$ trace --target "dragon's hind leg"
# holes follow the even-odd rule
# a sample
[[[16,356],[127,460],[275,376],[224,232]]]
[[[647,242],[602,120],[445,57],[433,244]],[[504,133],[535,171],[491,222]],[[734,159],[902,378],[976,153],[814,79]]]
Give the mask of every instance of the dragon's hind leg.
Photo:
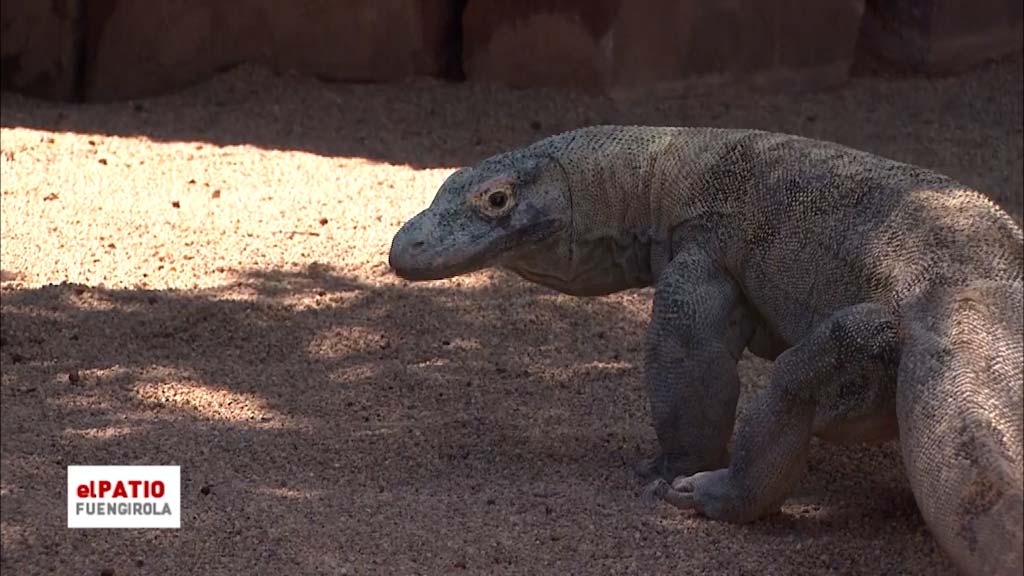
[[[970,287],[929,298],[907,311],[901,337],[902,356],[898,378],[898,413],[902,455],[919,508],[940,545],[966,574],[988,575],[1021,574],[1024,521],[1024,490],[1022,486],[1022,374],[1024,368],[1021,283],[991,283],[978,283]]]

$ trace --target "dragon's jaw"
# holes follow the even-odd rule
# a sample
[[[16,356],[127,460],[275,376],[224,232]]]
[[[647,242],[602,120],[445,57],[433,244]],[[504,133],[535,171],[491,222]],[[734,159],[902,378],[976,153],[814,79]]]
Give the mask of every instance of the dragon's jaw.
[[[446,219],[437,217],[435,213],[428,209],[407,222],[394,237],[389,254],[389,264],[396,274],[403,279],[418,281],[444,279],[475,271],[493,265],[500,251],[501,239],[493,230],[482,229],[476,230],[463,228],[457,233],[449,231],[442,224]]]

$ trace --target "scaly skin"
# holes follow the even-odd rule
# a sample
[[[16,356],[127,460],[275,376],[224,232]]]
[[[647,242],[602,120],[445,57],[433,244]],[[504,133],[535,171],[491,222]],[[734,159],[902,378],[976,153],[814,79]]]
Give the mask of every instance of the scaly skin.
[[[878,441],[897,435],[916,501],[941,546],[967,574],[1019,574],[1022,568],[1022,381],[1024,377],[1021,280],[1024,254],[1021,229],[986,197],[934,172],[829,143],[758,131],[602,126],[561,134],[457,172],[444,183],[430,207],[407,223],[394,238],[389,261],[399,276],[414,280],[440,279],[491,266],[506,268],[527,279],[572,295],[598,295],[655,284],[656,294],[648,338],[646,381],[661,454],[641,467],[658,478],[646,494],[727,522],[746,522],[776,511],[803,474],[811,434],[836,442]],[[739,390],[735,364],[744,349],[776,361],[771,381],[737,429],[732,457],[727,453]]]

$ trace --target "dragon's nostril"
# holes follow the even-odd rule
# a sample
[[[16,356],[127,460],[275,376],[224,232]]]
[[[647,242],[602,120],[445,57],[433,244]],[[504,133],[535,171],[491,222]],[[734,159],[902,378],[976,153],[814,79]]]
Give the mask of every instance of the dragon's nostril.
[[[421,248],[425,245],[425,241],[417,241],[412,244],[412,248],[416,249],[420,249]]]

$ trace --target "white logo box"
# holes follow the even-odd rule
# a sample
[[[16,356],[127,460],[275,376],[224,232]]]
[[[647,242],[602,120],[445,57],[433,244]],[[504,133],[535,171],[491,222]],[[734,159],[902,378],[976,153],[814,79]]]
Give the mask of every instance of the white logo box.
[[[181,522],[180,497],[180,466],[67,466],[67,511],[69,528],[180,528]]]

